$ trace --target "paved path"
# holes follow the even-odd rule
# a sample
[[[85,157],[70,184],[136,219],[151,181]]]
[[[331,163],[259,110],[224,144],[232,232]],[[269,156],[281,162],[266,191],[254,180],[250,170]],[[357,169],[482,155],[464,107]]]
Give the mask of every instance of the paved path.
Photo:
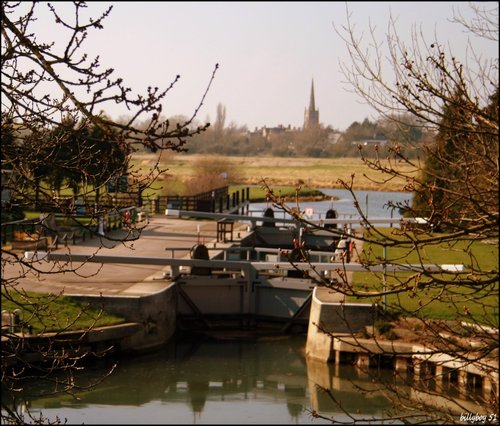
[[[170,267],[166,267],[161,270],[156,265],[144,265],[124,264],[73,263],[72,267],[78,266],[77,271],[60,272],[59,268],[54,268],[52,262],[37,262],[35,266],[46,272],[38,277],[30,270],[26,275],[18,261],[3,265],[3,278],[11,278],[23,275],[17,286],[26,290],[42,292],[73,294],[142,295],[160,290],[170,283],[163,279],[163,271]],[[190,255],[188,250],[198,243],[207,244],[216,240],[216,221],[188,220],[169,218],[158,215],[151,218],[139,238],[133,241],[120,241],[128,235],[124,230],[111,231],[106,237],[88,239],[84,242],[80,241],[74,245],[62,246],[52,252],[90,255],[94,254],[116,256],[133,256],[149,257],[182,258]],[[245,233],[247,225],[235,224],[234,236],[236,241],[239,232]],[[182,246],[187,249],[173,252],[165,249]]]
[[[143,295],[153,293],[169,285],[170,281],[164,279],[164,272],[169,271],[170,267],[160,267],[156,265],[132,264],[133,256],[148,257],[182,258],[190,255],[189,249],[198,243],[210,245],[217,240],[216,221],[168,218],[160,215],[155,215],[142,231],[140,238],[132,240],[125,230],[112,231],[103,238],[94,238],[65,247],[60,245],[53,253],[62,253],[92,255],[127,256],[131,257],[131,263],[109,263],[103,264],[88,262],[84,264],[75,262],[71,265],[66,265],[67,272],[61,272],[60,267],[54,267],[54,262],[36,262],[35,267],[45,272],[37,276],[30,270],[23,271],[19,261],[2,265],[3,278],[23,277],[18,280],[17,288],[33,291],[60,294]],[[247,233],[247,224],[235,223],[234,240],[236,242]],[[321,292],[322,296],[328,299],[332,297],[329,293]],[[350,283],[352,273],[348,273],[347,279]],[[168,250],[182,247],[186,250]],[[224,246],[218,242],[217,247]],[[335,301],[338,296],[334,296]]]

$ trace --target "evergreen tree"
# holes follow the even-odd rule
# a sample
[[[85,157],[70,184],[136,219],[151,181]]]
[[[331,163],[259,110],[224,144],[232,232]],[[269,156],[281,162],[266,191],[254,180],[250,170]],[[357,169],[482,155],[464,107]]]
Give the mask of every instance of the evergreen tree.
[[[490,122],[491,114],[498,109],[498,95],[493,95],[489,106],[483,110],[475,111],[467,101],[468,100],[458,89],[455,94],[443,107],[442,119],[433,145],[428,148],[420,182],[414,194],[413,203],[413,209],[422,216],[426,216],[435,227],[439,227],[442,221],[448,223],[448,228],[460,227],[463,221],[477,215],[477,206],[481,204],[484,192],[490,193],[493,188],[488,183],[488,175],[496,172],[495,166],[489,171],[485,169],[484,154],[489,151],[493,155],[498,156],[498,140],[495,144],[495,136],[487,134],[489,126],[480,124],[485,120]],[[463,196],[469,194],[468,198]]]

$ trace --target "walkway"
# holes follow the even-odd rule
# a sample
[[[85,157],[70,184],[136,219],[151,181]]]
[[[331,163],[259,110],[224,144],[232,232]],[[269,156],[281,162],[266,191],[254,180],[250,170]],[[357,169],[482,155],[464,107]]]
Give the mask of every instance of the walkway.
[[[162,279],[165,274],[154,265],[138,265],[132,263],[134,256],[172,258],[172,252],[169,247],[184,247],[188,250],[178,250],[173,253],[176,258],[182,258],[189,255],[189,249],[198,243],[208,243],[216,240],[216,221],[172,219],[158,215],[153,217],[143,230],[139,239],[121,242],[127,235],[127,231],[123,230],[112,231],[104,237],[88,239],[84,242],[80,241],[75,245],[61,246],[52,253],[84,254],[88,255],[131,256],[131,264],[123,264],[73,263],[72,268],[79,268],[74,272],[61,272],[48,262],[37,262],[36,266],[48,273],[38,277],[31,272],[19,280],[17,287],[29,291],[71,294],[136,295],[149,294],[165,287],[169,282]],[[19,261],[4,266],[3,278],[7,279],[23,275]],[[238,232],[246,232],[246,225],[235,224],[234,238],[237,239]],[[72,269],[68,264],[66,269]]]

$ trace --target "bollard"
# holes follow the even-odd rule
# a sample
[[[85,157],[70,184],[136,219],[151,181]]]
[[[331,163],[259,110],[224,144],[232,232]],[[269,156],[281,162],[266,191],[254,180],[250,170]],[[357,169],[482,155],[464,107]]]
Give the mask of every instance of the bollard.
[[[8,328],[10,329],[12,322],[12,313],[6,310],[2,310],[2,321],[1,319],[2,328]]]
[[[206,246],[202,244],[196,244],[191,250],[191,258],[193,259],[206,260],[210,260],[208,250]],[[211,275],[212,271],[210,267],[199,267],[193,266],[191,269],[191,274],[196,275]]]
[[[337,219],[337,214],[336,210],[332,209],[329,209],[326,213],[325,219]],[[333,223],[325,223],[324,226],[324,228],[329,229],[335,229],[337,228],[337,224]]]
[[[12,312],[3,309],[2,314],[2,328],[8,328],[9,333],[15,333],[17,328],[20,323],[20,315],[19,310]]]
[[[264,212],[263,216],[267,218],[275,218],[273,209],[269,207]],[[262,226],[265,227],[275,227],[275,223],[270,221],[263,221]]]
[[[19,309],[15,309],[13,312],[13,333],[21,331],[21,325],[22,315],[22,311]]]

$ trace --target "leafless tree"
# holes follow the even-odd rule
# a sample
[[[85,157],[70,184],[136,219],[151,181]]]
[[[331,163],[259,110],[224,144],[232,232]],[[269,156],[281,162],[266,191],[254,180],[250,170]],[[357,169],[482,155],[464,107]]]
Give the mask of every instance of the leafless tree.
[[[9,210],[32,208],[59,212],[75,222],[76,226],[96,235],[100,219],[120,208],[106,194],[107,185],[116,183],[123,176],[128,176],[128,184],[122,191],[134,204],[139,192],[149,186],[163,171],[157,163],[146,177],[134,170],[129,161],[132,153],[138,149],[153,151],[184,151],[186,142],[189,138],[206,130],[209,124],[195,125],[194,121],[215,76],[218,65],[214,67],[198,105],[193,105],[193,115],[184,121],[172,124],[162,116],[162,103],[180,79],[179,74],[163,89],[151,86],[143,93],[134,93],[112,68],[103,69],[99,57],[93,58],[87,55],[85,42],[89,33],[102,28],[113,6],[96,16],[89,16],[87,8],[98,6],[76,1],[71,3],[1,2],[1,78],[2,182],[2,218]],[[14,300],[13,294],[16,281],[30,270],[42,274],[35,265],[7,246],[2,246],[2,296]],[[68,393],[77,387],[71,375],[81,358],[57,357],[53,348],[44,348],[40,353],[47,362],[43,373],[49,377],[65,372],[64,379],[54,379],[55,387]],[[2,326],[2,387],[15,393],[23,389],[17,378],[34,366],[24,364],[9,366],[3,361],[17,354],[19,347],[11,338],[4,344],[4,337],[12,337],[9,329]],[[73,196],[82,202],[90,221],[81,223],[75,216],[75,205],[62,202],[57,190],[73,187]],[[9,405],[8,398],[2,397],[2,421],[23,423],[24,417]],[[128,117],[115,120],[104,114],[108,105],[124,105],[129,113]],[[53,29],[61,36],[56,40],[45,40],[37,30],[40,24]],[[14,265],[20,272],[18,276],[4,279],[4,270]],[[34,313],[43,323],[43,315],[50,315],[42,303]],[[36,225],[40,232],[53,231],[48,223],[41,220]],[[141,230],[138,224],[133,236],[138,239]],[[3,199],[5,193],[9,194],[8,200]],[[66,264],[65,271],[72,269]]]
[[[499,174],[498,103],[498,57],[483,59],[470,48],[468,57],[463,63],[445,48],[441,40],[426,41],[423,33],[413,30],[411,46],[405,45],[395,22],[391,19],[385,43],[377,38],[374,29],[370,28],[368,44],[357,33],[347,9],[347,25],[337,31],[348,48],[351,62],[341,64],[344,75],[353,90],[379,113],[382,119],[398,124],[398,116],[407,119],[409,114],[427,132],[434,135],[431,141],[415,148],[422,152],[416,156],[404,154],[413,143],[410,139],[404,151],[399,144],[392,145],[387,159],[379,151],[365,155],[366,148],[360,146],[361,160],[379,173],[380,182],[403,177],[401,190],[413,193],[412,204],[388,206],[400,209],[406,217],[425,217],[427,221],[421,226],[409,225],[383,230],[367,218],[355,196],[356,178],[339,182],[351,193],[364,228],[354,236],[356,245],[363,248],[357,254],[360,263],[369,268],[375,265],[405,265],[406,273],[376,273],[379,285],[367,288],[348,278],[347,270],[339,271],[340,281],[331,282],[315,275],[319,284],[328,286],[358,301],[377,302],[387,301],[385,319],[389,328],[405,322],[413,322],[417,340],[458,365],[476,366],[493,385],[493,392],[480,396],[468,396],[488,422],[498,422],[498,284],[498,178]],[[471,408],[450,389],[443,389],[432,381],[446,377],[436,373],[425,379],[407,383],[396,374],[393,382],[380,382],[379,390],[393,400],[393,409],[378,420],[393,420],[407,422],[464,423],[459,414],[470,413]],[[498,43],[498,4],[474,4],[475,18],[470,23],[457,14],[454,21],[479,36]],[[424,264],[435,264],[435,250],[437,246],[461,256],[464,268],[453,271],[432,270]],[[398,337],[395,333],[389,338],[386,333],[367,333],[352,333],[360,349],[368,351],[364,338],[371,339],[381,350],[383,342]],[[270,192],[278,206],[313,228],[318,226],[303,218],[299,209],[293,209]],[[429,306],[441,306],[452,314],[446,321],[424,313]],[[409,177],[400,171],[401,163],[409,164],[418,174]],[[349,413],[353,423],[371,420]],[[345,230],[332,230],[345,237]],[[449,365],[437,362],[436,367]],[[456,367],[448,374],[457,374]],[[388,65],[391,72],[384,75]]]

